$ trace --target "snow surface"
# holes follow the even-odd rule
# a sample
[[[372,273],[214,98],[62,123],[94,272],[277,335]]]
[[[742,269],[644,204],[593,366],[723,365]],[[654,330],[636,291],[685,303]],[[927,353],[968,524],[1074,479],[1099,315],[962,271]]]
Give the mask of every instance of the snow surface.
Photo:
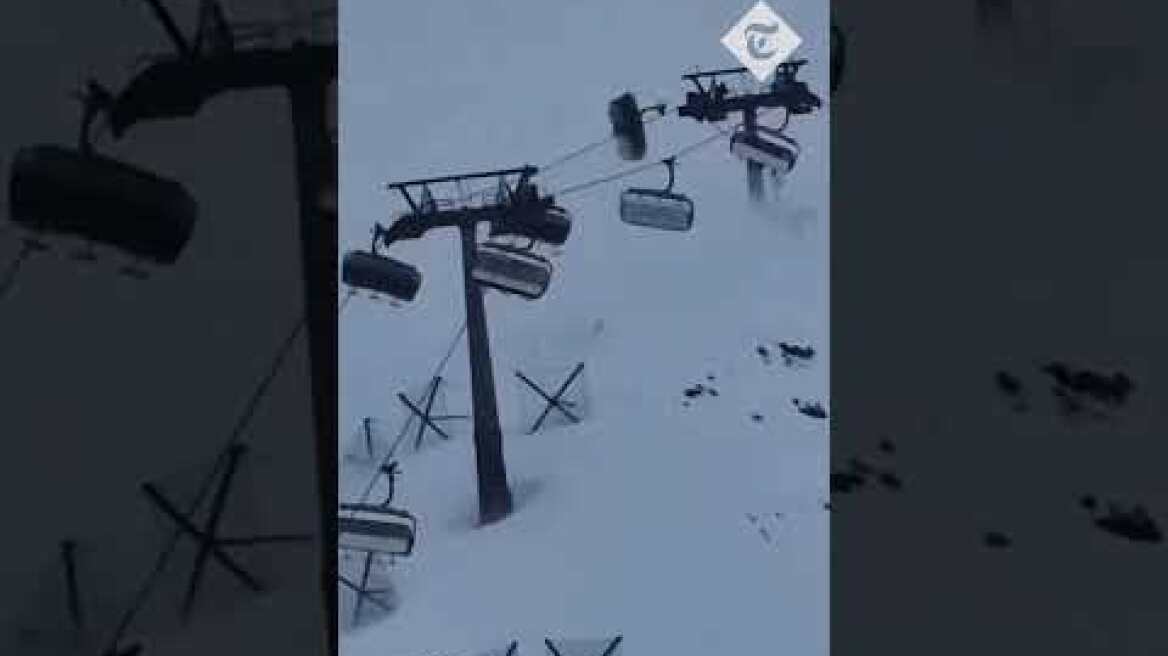
[[[828,109],[810,118],[794,118],[789,132],[804,145],[802,160],[781,190],[761,209],[747,201],[744,166],[729,153],[726,137],[679,161],[675,189],[694,198],[697,224],[689,234],[655,232],[622,224],[615,209],[621,187],[663,184],[663,167],[559,199],[575,216],[573,234],[555,259],[556,273],[546,298],[534,303],[489,293],[487,307],[509,476],[516,499],[516,514],[488,528],[475,528],[474,460],[468,422],[446,422],[453,440],[429,439],[419,453],[403,453],[394,504],[419,517],[417,550],[381,575],[392,588],[393,613],[383,615],[367,603],[360,625],[351,627],[353,594],[341,588],[344,655],[482,654],[520,640],[520,654],[543,653],[542,639],[624,637],[625,653],[707,656],[711,653],[828,653],[828,425],[796,413],[792,398],[828,403]],[[666,14],[653,2],[549,3],[530,0],[500,8],[460,2],[409,7],[347,2],[341,9],[341,249],[366,248],[371,225],[402,209],[380,182],[546,162],[608,134],[606,103],[624,90],[633,91],[641,104],[681,102],[686,89],[679,77],[696,65],[712,69],[738,65],[717,41],[749,5],[720,1],[673,3]],[[396,436],[404,417],[394,396],[400,390],[416,399],[462,322],[461,274],[454,235],[437,235],[391,248],[391,254],[420,268],[425,278],[418,300],[401,308],[354,298],[341,319],[341,434],[357,439],[362,417],[377,417],[382,451]],[[582,403],[583,422],[525,434],[540,407],[513,372],[518,368],[552,389],[582,360],[586,374],[573,394]],[[806,41],[796,55],[813,59],[802,75],[818,93],[826,90],[826,3],[773,3]],[[553,191],[625,168],[610,144],[536,178],[542,189]],[[650,161],[711,135],[713,127],[671,117],[649,127]],[[459,345],[444,373],[443,413],[469,413],[466,345]],[[813,344],[818,354],[809,368],[763,363],[755,348],[782,340]],[[352,457],[342,459],[341,497],[350,499],[364,487],[372,471]],[[699,382],[719,392],[687,400],[682,391]],[[422,70],[408,77],[386,73],[404,61]],[[361,563],[345,561],[351,575]],[[350,441],[341,452],[359,453]]]

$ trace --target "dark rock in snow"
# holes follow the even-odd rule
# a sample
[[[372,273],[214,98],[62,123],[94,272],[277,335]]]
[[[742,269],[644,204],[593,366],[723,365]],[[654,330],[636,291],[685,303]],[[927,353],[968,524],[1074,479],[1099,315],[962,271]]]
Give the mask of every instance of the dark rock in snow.
[[[1041,367],[1041,371],[1051,376],[1057,384],[1066,387],[1070,387],[1071,373],[1069,367],[1060,362],[1052,362]]]
[[[998,371],[995,376],[995,381],[1000,391],[1009,396],[1014,397],[1018,396],[1022,391],[1023,387],[1021,382],[1018,378],[1007,372],[1003,371]]]
[[[756,349],[757,354],[762,358],[765,364],[771,364],[771,354],[769,350],[764,345],[759,345]]]
[[[1057,386],[1052,388],[1053,393],[1060,403],[1060,410],[1064,416],[1072,417],[1081,414],[1084,409],[1084,407],[1081,401],[1065,389]]]
[[[1112,393],[1115,398],[1115,402],[1119,404],[1126,402],[1128,396],[1134,391],[1135,387],[1134,383],[1131,379],[1121,372],[1114,375],[1112,379],[1112,385],[1111,389]]]
[[[818,403],[803,403],[798,399],[793,399],[793,404],[795,405],[799,412],[809,417],[820,419],[827,419],[827,414],[823,407]]]
[[[880,475],[880,482],[887,488],[891,490],[898,491],[904,486],[900,478],[894,472],[885,472]]]
[[[1058,389],[1073,394],[1087,396],[1104,403],[1115,406],[1124,404],[1134,388],[1134,383],[1127,375],[1121,372],[1108,376],[1087,369],[1074,370],[1063,362],[1053,362],[1043,366],[1041,370],[1053,378]]]
[[[684,395],[690,399],[696,398],[704,394],[711,396],[719,396],[717,389],[698,383],[684,390]]]
[[[1135,542],[1158,543],[1163,541],[1162,531],[1142,506],[1136,506],[1127,512],[1112,504],[1107,514],[1094,520],[1097,527],[1109,533]]]
[[[985,545],[991,548],[1006,548],[1012,546],[1012,540],[1003,533],[995,531],[985,532],[983,537],[983,541]]]
[[[755,422],[757,423],[761,423],[764,419],[762,414],[757,413],[755,413],[751,415],[751,419]]]
[[[782,356],[789,366],[795,360],[807,361],[813,358],[815,354],[815,350],[810,346],[803,346],[780,342],[778,345]]]

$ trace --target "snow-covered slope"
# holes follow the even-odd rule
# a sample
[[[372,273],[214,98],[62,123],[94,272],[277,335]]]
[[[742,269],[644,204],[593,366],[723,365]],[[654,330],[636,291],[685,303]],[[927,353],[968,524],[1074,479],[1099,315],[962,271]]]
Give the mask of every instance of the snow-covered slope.
[[[517,639],[535,645],[544,637],[596,637],[624,634],[627,646],[641,653],[695,654],[711,648],[732,653],[789,645],[798,653],[824,653],[826,633],[827,520],[818,496],[824,464],[822,437],[813,430],[778,431],[765,424],[750,432],[736,426],[728,430],[675,418],[657,421],[653,430],[633,430],[614,422],[598,422],[530,436],[508,436],[507,453],[517,508],[514,517],[485,529],[476,529],[472,449],[468,439],[447,443],[406,460],[397,503],[420,517],[417,556],[399,562],[391,575],[399,605],[394,613],[344,635],[344,654],[474,653]],[[747,514],[756,515],[772,541],[768,542]]]
[[[776,652],[821,656],[827,652],[828,605],[827,424],[797,413],[792,398],[828,403],[828,114],[826,108],[812,118],[793,120],[790,131],[804,146],[803,159],[778,196],[761,209],[747,202],[745,172],[723,138],[679,161],[676,190],[691,195],[696,205],[696,228],[683,234],[650,232],[620,223],[616,204],[621,187],[662,185],[663,167],[558,199],[576,216],[572,236],[555,260],[556,276],[548,296],[534,304],[490,293],[487,304],[509,472],[518,507],[513,517],[487,528],[475,529],[474,461],[468,423],[448,423],[453,438],[403,456],[394,504],[417,515],[421,527],[415,555],[398,561],[388,573],[396,609],[387,616],[366,605],[366,621],[341,636],[345,656],[483,653],[519,639],[523,653],[541,653],[542,638],[624,636],[627,653],[698,654]],[[490,12],[471,2],[388,11],[371,4],[342,6],[341,166],[342,248],[365,248],[371,223],[397,208],[378,182],[545,162],[607,134],[606,103],[624,90],[634,91],[641,103],[682,101],[685,89],[679,76],[692,68],[736,65],[717,40],[748,6],[733,2],[676,2],[665,15],[651,2],[574,5],[522,1]],[[400,309],[355,298],[341,319],[341,435],[352,435],[364,416],[381,417],[380,439],[392,442],[404,417],[393,394],[423,387],[463,319],[456,243],[448,234],[394,246],[392,254],[421,268],[425,278],[418,302]],[[513,370],[522,370],[553,390],[577,362],[585,362],[583,422],[525,435],[539,407]],[[817,92],[826,90],[826,3],[802,1],[777,8],[806,40],[800,54],[813,60],[803,76]],[[550,192],[626,167],[611,144],[545,173],[536,182]],[[672,117],[651,126],[649,162],[709,136],[713,128]],[[446,367],[445,413],[469,413],[465,345],[460,346]],[[817,355],[809,367],[795,369],[759,356],[782,340],[814,345]],[[352,459],[343,461],[342,495],[361,491],[371,471]],[[423,74],[387,85],[385,69],[390,61],[418,61]],[[697,383],[714,390],[688,399],[684,391]],[[352,594],[342,590],[344,621],[351,615]]]

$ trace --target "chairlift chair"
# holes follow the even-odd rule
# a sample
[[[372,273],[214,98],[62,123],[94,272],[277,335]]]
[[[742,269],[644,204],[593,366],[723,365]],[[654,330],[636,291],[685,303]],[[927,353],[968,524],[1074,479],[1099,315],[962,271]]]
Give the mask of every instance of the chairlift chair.
[[[620,218],[625,223],[662,230],[679,231],[687,231],[691,229],[694,221],[694,206],[692,200],[685,195],[673,192],[675,161],[671,158],[662,162],[668,167],[669,177],[668,184],[664,189],[630,188],[622,192],[620,198]]]
[[[737,129],[731,139],[730,148],[732,153],[744,160],[757,163],[781,175],[786,175],[794,168],[802,149],[795,140],[778,131],[759,126],[756,130],[748,130],[742,127]]]
[[[37,145],[19,149],[12,163],[9,192],[12,221],[35,232],[65,234],[114,247],[135,257],[161,264],[173,264],[190,239],[198,211],[197,203],[181,184],[128,164],[94,153],[52,145]]]
[[[539,198],[533,186],[521,186],[515,192],[515,203],[506,208],[503,215],[499,220],[492,222],[489,233],[490,237],[503,236],[517,236],[557,246],[564,244],[570,235],[572,218],[569,211],[556,205],[550,197]]]
[[[412,301],[418,292],[422,281],[422,276],[419,270],[412,266],[400,261],[373,253],[361,251],[351,251],[345,255],[342,264],[342,279],[345,284],[377,293],[381,293],[405,301]]]
[[[618,153],[623,160],[636,161],[643,159],[647,149],[647,142],[643,118],[645,111],[653,110],[664,114],[664,106],[659,105],[647,108],[640,108],[633,94],[626,92],[610,102],[608,111],[613,133],[618,147]]]
[[[414,548],[417,532],[417,521],[413,515],[405,511],[372,504],[360,503],[351,504],[341,503],[338,524],[338,548],[343,549],[395,556],[409,556]]]
[[[548,289],[553,271],[553,266],[549,260],[529,250],[503,244],[489,242],[480,245],[477,250],[472,276],[479,284],[508,294],[517,295],[529,300],[536,300],[542,297]]]

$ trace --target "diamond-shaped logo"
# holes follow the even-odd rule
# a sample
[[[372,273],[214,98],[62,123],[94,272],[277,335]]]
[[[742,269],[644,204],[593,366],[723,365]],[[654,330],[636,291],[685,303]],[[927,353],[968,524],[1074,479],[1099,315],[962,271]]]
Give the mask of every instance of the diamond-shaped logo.
[[[760,1],[739,20],[722,38],[721,43],[761,82],[765,82],[782,62],[786,60],[803,41],[786,22],[764,1]]]

